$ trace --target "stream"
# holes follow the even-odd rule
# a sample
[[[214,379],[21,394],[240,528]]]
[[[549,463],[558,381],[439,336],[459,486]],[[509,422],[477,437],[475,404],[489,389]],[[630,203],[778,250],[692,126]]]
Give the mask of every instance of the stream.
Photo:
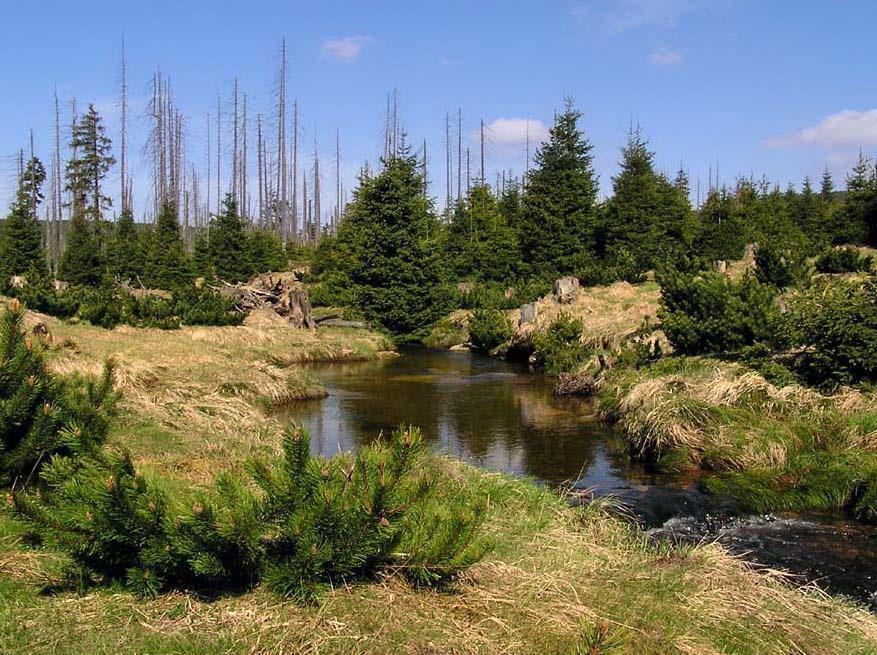
[[[738,514],[728,501],[702,493],[692,476],[658,473],[628,460],[612,430],[596,419],[591,400],[556,398],[550,381],[523,366],[466,353],[406,348],[398,358],[358,363],[314,365],[309,370],[324,383],[330,395],[322,400],[297,403],[286,411],[287,418],[297,420],[311,432],[313,451],[326,455],[354,449],[403,424],[419,425],[427,442],[437,452],[458,457],[477,466],[532,478],[547,485],[570,487],[579,498],[612,497],[621,511],[635,518],[651,538],[691,542],[718,541],[730,551],[754,563],[788,571],[798,583],[813,582],[830,592],[847,595],[866,603],[877,604],[877,528],[836,516],[811,513],[790,513],[751,516]]]

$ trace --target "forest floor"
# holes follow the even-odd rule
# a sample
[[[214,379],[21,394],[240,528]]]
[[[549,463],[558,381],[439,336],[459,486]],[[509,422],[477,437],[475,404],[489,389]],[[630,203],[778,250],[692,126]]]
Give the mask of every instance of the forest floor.
[[[109,588],[82,594],[49,590],[60,581],[61,561],[54,555],[26,548],[20,528],[6,517],[0,518],[0,652],[11,655],[59,653],[181,655],[312,653],[570,653],[702,654],[877,653],[877,619],[860,608],[812,589],[795,589],[776,573],[758,572],[714,545],[677,547],[650,545],[639,532],[598,505],[570,508],[561,496],[526,482],[443,458],[441,464],[461,493],[489,495],[487,529],[495,549],[460,581],[444,592],[414,588],[395,575],[327,591],[317,607],[304,607],[261,590],[209,599],[176,592],[147,601]],[[111,331],[30,315],[29,326],[42,321],[53,335],[52,367],[64,373],[96,373],[107,356],[113,356],[119,368],[123,420],[112,436],[116,444],[128,447],[156,480],[195,490],[220,470],[238,468],[250,452],[278,447],[280,426],[270,417],[269,405],[287,398],[318,395],[320,387],[295,365],[307,361],[374,357],[389,346],[382,337],[363,330],[292,331],[263,316],[240,328],[195,328],[171,332],[124,328]]]

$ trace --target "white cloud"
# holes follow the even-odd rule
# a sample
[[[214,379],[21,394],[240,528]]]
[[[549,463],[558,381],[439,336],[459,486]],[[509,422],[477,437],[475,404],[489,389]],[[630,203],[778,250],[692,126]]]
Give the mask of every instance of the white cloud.
[[[643,27],[652,27],[668,29],[674,28],[683,16],[705,9],[716,2],[709,0],[588,0],[577,5],[573,10],[573,15],[581,21],[601,23],[610,34],[616,34]]]
[[[826,117],[815,125],[804,128],[794,133],[769,139],[766,143],[767,147],[778,148],[813,145],[833,148],[842,147],[867,147],[877,145],[877,109],[863,111],[845,110]]]
[[[358,35],[335,39],[328,39],[324,41],[321,48],[321,52],[323,57],[345,62],[351,62],[358,58],[362,50],[367,46],[375,42],[372,37],[361,35]]]
[[[486,136],[491,143],[499,145],[512,145],[525,143],[529,134],[530,145],[540,143],[548,139],[549,133],[548,127],[538,120],[523,118],[499,118],[490,123],[485,125]],[[475,139],[479,138],[476,132]]]
[[[650,63],[654,65],[663,67],[672,66],[682,63],[684,60],[684,56],[682,53],[668,49],[663,49],[650,53],[648,57]]]

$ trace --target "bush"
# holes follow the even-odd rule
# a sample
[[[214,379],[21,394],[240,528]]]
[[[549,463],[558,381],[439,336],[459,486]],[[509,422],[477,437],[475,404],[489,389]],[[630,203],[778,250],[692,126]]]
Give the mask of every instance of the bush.
[[[848,247],[828,248],[817,257],[815,265],[818,272],[823,273],[837,274],[841,273],[870,272],[873,267],[873,257],[869,255],[862,255],[857,248],[846,246]]]
[[[662,328],[675,351],[680,354],[722,354],[735,353],[758,342],[773,344],[781,338],[779,309],[774,300],[775,292],[771,286],[761,284],[749,275],[738,283],[714,271],[693,275],[671,271],[659,277],[662,288],[661,308],[658,315]]]
[[[514,329],[510,320],[503,311],[492,309],[477,309],[473,312],[469,327],[469,340],[476,349],[488,352],[511,339],[514,333]]]
[[[536,333],[534,341],[536,365],[550,374],[558,374],[572,371],[586,360],[591,353],[591,349],[581,342],[583,327],[582,321],[561,313],[554,321],[545,332]]]
[[[791,298],[788,319],[791,343],[795,346],[793,367],[805,383],[830,390],[838,386],[877,382],[877,281],[847,281],[834,279],[822,281],[811,290]]]
[[[175,290],[169,298],[149,295],[136,297],[107,279],[98,287],[76,286],[60,292],[44,283],[29,284],[20,289],[12,290],[12,295],[20,299],[35,301],[29,308],[61,318],[77,317],[99,327],[110,329],[122,324],[138,327],[148,327],[164,329],[176,329],[184,325],[205,325],[220,326],[241,324],[246,317],[246,313],[237,310],[233,301],[209,289],[197,289],[193,286],[186,286]]]
[[[579,262],[576,268],[576,275],[585,287],[607,285],[617,281],[623,281],[633,284],[639,284],[646,281],[646,271],[638,262],[636,258],[625,248],[620,248],[611,255],[605,259],[599,259],[590,253],[583,253],[579,258]]]
[[[806,287],[812,277],[812,271],[804,256],[794,256],[790,250],[768,245],[758,247],[755,257],[756,277],[761,284],[768,284],[780,289],[796,286],[801,287]]]
[[[440,584],[479,560],[488,546],[479,535],[486,505],[480,500],[445,497],[436,472],[423,455],[420,433],[413,429],[396,431],[388,445],[374,444],[360,449],[354,456],[342,455],[329,459],[311,457],[309,434],[293,426],[284,437],[283,457],[275,462],[257,461],[251,467],[253,485],[226,475],[220,476],[211,492],[199,495],[187,510],[177,510],[185,501],[173,498],[137,473],[129,457],[108,457],[102,461],[57,457],[42,473],[42,495],[14,494],[15,513],[29,525],[35,542],[68,554],[76,578],[83,583],[116,583],[142,595],[153,595],[167,588],[246,589],[264,580],[275,593],[311,602],[324,584],[370,577],[383,567],[399,568],[417,583]]]
[[[38,471],[55,455],[95,456],[106,439],[113,406],[112,381],[112,367],[107,365],[102,378],[96,382],[74,379],[63,381],[50,374],[45,367],[42,345],[22,331],[23,309],[14,306],[0,317],[0,481],[17,486],[25,486],[37,480]]]

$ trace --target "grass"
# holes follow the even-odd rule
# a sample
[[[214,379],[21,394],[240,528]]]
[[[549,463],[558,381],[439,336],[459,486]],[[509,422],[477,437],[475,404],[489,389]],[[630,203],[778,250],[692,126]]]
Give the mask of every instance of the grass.
[[[126,327],[106,330],[83,323],[69,323],[28,311],[25,324],[29,329],[41,322],[50,332],[52,345],[48,353],[49,365],[57,373],[96,375],[109,357],[116,361],[116,385],[122,393],[121,415],[111,435],[111,442],[132,450],[140,462],[160,474],[181,474],[200,480],[211,479],[217,467],[230,461],[242,463],[250,456],[276,446],[280,422],[272,410],[295,401],[325,397],[325,389],[301,364],[323,361],[348,361],[373,359],[393,347],[386,337],[370,331],[345,328],[319,328],[315,331],[291,329],[283,319],[268,311],[252,313],[241,327],[195,327],[169,331]]]
[[[413,587],[392,572],[369,584],[339,586],[325,594],[316,608],[281,600],[264,590],[210,599],[175,592],[148,601],[108,588],[81,594],[52,590],[60,582],[63,563],[53,554],[31,550],[23,543],[21,528],[0,516],[0,652],[11,655],[148,653],[154,655],[305,653],[496,653],[777,654],[877,654],[877,620],[862,609],[813,589],[793,589],[778,573],[757,572],[716,546],[680,547],[650,545],[639,532],[598,505],[572,508],[557,494],[529,482],[479,470],[453,459],[436,460],[447,479],[447,493],[478,494],[489,498],[486,529],[495,549],[460,581],[442,592]],[[386,345],[380,337],[364,331],[323,330],[304,334],[254,322],[244,327],[170,332],[123,329],[110,332],[33,317],[46,323],[55,339],[54,364],[59,370],[86,372],[111,353],[119,362],[126,399],[113,440],[130,448],[164,485],[195,490],[221,470],[237,468],[254,448],[277,448],[279,434],[257,400],[274,387],[263,367],[269,365],[300,380],[296,362],[333,357],[375,356]],[[199,402],[189,385],[213,398],[232,399],[229,405],[188,408],[186,402]]]
[[[595,506],[584,509],[567,507],[561,498],[530,483],[480,471],[449,459],[440,462],[461,493],[487,493],[491,507],[488,528],[496,546],[494,552],[451,590],[440,592],[418,589],[390,574],[373,584],[341,587],[328,592],[317,609],[282,601],[262,590],[210,600],[172,593],[149,602],[105,589],[78,596],[71,593],[39,594],[58,569],[50,556],[23,550],[13,529],[0,532],[0,653],[56,653],[346,653],[726,653],[877,653],[877,621],[865,612],[813,590],[794,591],[776,574],[755,572],[715,546],[679,548],[650,546],[626,525]]]
[[[673,468],[696,467],[719,473],[703,481],[710,492],[733,497],[747,510],[760,511],[815,509],[845,511],[862,520],[877,521],[877,398],[872,394],[847,389],[831,397],[793,384],[779,389],[756,373],[737,365],[704,358],[669,358],[641,370],[621,369],[610,372],[602,395],[601,412],[619,423],[632,456]]]

